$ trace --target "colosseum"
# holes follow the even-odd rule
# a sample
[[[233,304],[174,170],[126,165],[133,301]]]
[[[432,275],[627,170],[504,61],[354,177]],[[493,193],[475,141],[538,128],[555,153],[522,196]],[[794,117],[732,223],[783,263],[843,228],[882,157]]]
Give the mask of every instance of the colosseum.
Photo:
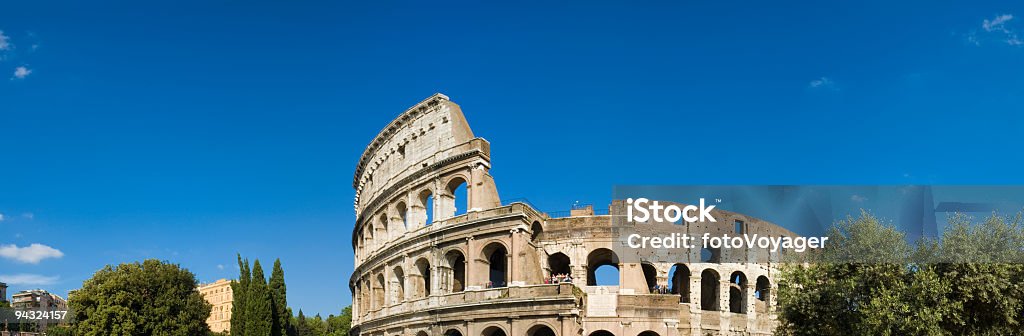
[[[733,261],[718,251],[685,251],[674,263],[622,257],[610,211],[581,205],[562,214],[541,212],[526,201],[502,202],[491,174],[489,141],[475,136],[459,106],[442,94],[436,94],[401,113],[372,140],[360,157],[354,176],[356,222],[353,230],[354,271],[348,283],[353,296],[352,335],[538,336],[679,335],[770,335],[776,327],[775,315],[777,263]],[[722,210],[713,210],[722,229],[792,235],[788,231],[766,221]],[[609,271],[612,276],[597,276],[599,267]]]

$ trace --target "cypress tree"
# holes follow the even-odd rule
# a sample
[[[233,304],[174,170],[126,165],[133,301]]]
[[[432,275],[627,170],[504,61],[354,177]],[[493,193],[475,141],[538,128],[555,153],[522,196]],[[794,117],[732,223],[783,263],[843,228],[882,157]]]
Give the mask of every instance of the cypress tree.
[[[273,322],[272,313],[272,298],[270,290],[266,282],[262,268],[258,259],[254,261],[252,272],[252,280],[247,294],[246,309],[245,336],[266,336],[271,335]]]
[[[269,282],[269,288],[273,297],[272,306],[273,323],[271,336],[287,336],[291,317],[288,313],[288,308],[286,296],[286,285],[284,279],[283,268],[282,270],[280,259],[276,259],[274,263],[271,276]]]
[[[249,267],[249,263],[247,259],[243,260],[239,253],[237,259],[240,272],[238,281],[233,280],[231,284],[232,294],[232,307],[230,323],[230,336],[244,336],[246,328],[246,310],[247,295],[251,281],[251,276]]]

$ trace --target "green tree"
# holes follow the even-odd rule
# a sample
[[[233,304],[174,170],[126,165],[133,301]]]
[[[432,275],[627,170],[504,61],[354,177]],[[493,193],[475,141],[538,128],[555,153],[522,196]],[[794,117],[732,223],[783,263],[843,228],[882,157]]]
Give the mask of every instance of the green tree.
[[[274,263],[269,283],[269,288],[273,298],[272,303],[272,313],[273,317],[272,336],[283,336],[288,335],[289,325],[291,320],[291,316],[288,310],[286,290],[286,285],[284,279],[284,273],[281,264],[280,259],[276,259]]]
[[[295,331],[297,336],[313,336],[312,330],[311,330],[307,319],[304,315],[303,311],[300,309],[297,317],[295,317],[294,325]]]
[[[350,330],[352,317],[350,305],[342,310],[341,314],[337,316],[332,315],[327,318],[327,335],[334,336],[347,336]]]
[[[252,278],[250,272],[248,259],[243,260],[239,253],[237,256],[237,261],[240,272],[238,280],[231,281],[232,295],[232,313],[230,321],[231,328],[230,329],[231,336],[244,336],[246,331],[247,311],[246,307],[247,295]]]
[[[864,212],[860,217],[838,222],[830,232],[830,242],[820,254],[814,254],[801,262],[784,265],[779,291],[779,335],[837,335],[860,334],[895,335],[1002,335],[1019,333],[1024,312],[1022,281],[1024,277],[1024,232],[1019,215],[1009,220],[994,215],[979,225],[973,225],[967,217],[960,215],[952,217],[940,240],[922,240],[912,248],[903,234]]]
[[[252,280],[246,296],[246,308],[245,336],[267,336],[272,334],[273,319],[272,312],[272,301],[273,299],[261,266],[258,259],[254,261],[252,269]]]
[[[204,335],[209,331],[206,321],[212,308],[196,290],[197,282],[193,274],[177,265],[151,259],[141,262],[127,263],[112,267],[108,265],[86,280],[69,302],[75,323],[72,329],[76,335],[84,336],[101,335],[179,335],[183,336]]]

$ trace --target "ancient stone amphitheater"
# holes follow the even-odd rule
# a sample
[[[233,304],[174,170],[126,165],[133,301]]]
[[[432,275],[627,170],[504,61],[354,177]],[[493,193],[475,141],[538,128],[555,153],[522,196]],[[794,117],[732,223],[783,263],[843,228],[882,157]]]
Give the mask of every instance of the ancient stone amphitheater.
[[[369,144],[360,158],[354,177],[356,219],[352,243],[355,253],[354,271],[349,283],[353,298],[352,335],[538,336],[677,335],[770,335],[776,324],[774,314],[776,264],[768,263],[724,262],[720,251],[694,251],[675,262],[629,262],[617,255],[610,217],[605,211],[582,206],[562,215],[543,213],[526,202],[501,202],[491,174],[489,141],[475,137],[458,105],[438,93],[407,110],[385,127]],[[715,210],[720,223],[736,223],[736,230],[789,233],[773,224],[740,214]],[[609,277],[595,275],[600,267],[611,268],[610,286],[600,283]]]

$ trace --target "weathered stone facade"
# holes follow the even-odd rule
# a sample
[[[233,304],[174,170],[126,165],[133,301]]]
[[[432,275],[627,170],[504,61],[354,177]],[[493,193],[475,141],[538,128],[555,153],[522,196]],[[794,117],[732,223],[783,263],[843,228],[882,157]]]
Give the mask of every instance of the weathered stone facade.
[[[439,93],[408,109],[381,131],[363,153],[354,176],[356,220],[352,244],[355,251],[355,268],[349,284],[353,297],[353,335],[565,336],[646,335],[769,335],[774,329],[775,265],[770,263],[717,263],[719,255],[703,256],[697,250],[675,263],[622,262],[614,250],[610,215],[595,215],[592,208],[575,209],[567,217],[555,218],[521,202],[501,203],[491,174],[489,142],[474,136],[458,105]],[[749,232],[786,231],[773,224],[739,214],[715,210],[716,216],[740,224]],[[594,270],[607,264],[619,270],[618,286],[598,286]],[[554,274],[571,274],[571,280],[549,281]],[[460,185],[465,185],[465,199],[456,199],[455,192]]]

